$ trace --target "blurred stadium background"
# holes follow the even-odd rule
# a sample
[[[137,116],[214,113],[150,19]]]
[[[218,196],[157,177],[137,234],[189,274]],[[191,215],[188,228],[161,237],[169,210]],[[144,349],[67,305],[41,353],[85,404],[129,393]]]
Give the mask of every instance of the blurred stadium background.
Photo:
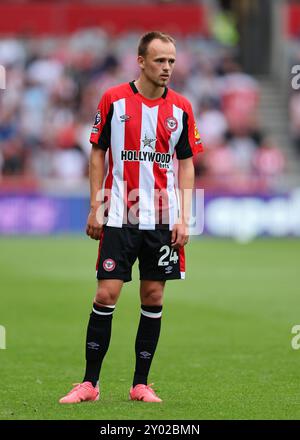
[[[0,228],[1,290],[0,322],[7,330],[7,351],[0,350],[3,377],[7,384],[0,418],[299,418],[299,393],[297,353],[290,350],[291,328],[297,321],[299,307],[297,265],[299,257],[300,211],[300,95],[294,66],[300,65],[300,2],[280,0],[214,0],[72,1],[2,0],[0,4],[0,176]],[[178,393],[188,404],[178,406],[171,389],[163,388],[172,405],[158,411],[117,406],[118,386],[127,391],[127,382],[114,384],[104,412],[88,407],[73,410],[57,408],[54,402],[81,373],[85,327],[94,287],[94,267],[97,244],[83,240],[89,201],[88,164],[90,131],[101,94],[110,86],[137,78],[136,49],[140,34],[153,28],[171,33],[177,40],[177,64],[170,86],[191,100],[206,152],[195,159],[196,187],[205,189],[205,229],[203,235],[192,240],[190,247],[189,278],[184,285],[191,297],[183,299],[179,283],[166,300],[170,311],[166,318],[166,331],[154,371],[168,382],[177,380]],[[125,288],[127,298],[119,301],[124,314],[114,321],[116,335],[108,365],[128,369],[124,340],[134,338],[138,311],[137,283]],[[194,338],[178,360],[171,351],[186,343],[176,325],[179,321]],[[193,380],[193,399],[179,382]],[[177,312],[183,303],[194,316],[183,318]],[[105,383],[109,389],[114,377],[107,366]],[[162,372],[167,362],[173,365],[172,376]],[[132,324],[129,310],[134,303],[137,311]],[[31,390],[27,397],[18,397],[21,389],[28,393],[28,382]],[[47,403],[40,385],[47,391]]]

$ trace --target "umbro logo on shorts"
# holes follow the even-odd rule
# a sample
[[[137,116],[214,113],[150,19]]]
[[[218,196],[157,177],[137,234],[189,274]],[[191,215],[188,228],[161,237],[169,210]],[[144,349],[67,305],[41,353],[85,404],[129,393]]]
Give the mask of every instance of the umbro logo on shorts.
[[[114,260],[110,258],[109,259],[105,259],[103,263],[103,266],[104,270],[109,272],[114,270],[116,266],[116,264]]]
[[[169,266],[165,268],[165,272],[166,274],[170,274],[173,270],[173,267],[171,266]]]

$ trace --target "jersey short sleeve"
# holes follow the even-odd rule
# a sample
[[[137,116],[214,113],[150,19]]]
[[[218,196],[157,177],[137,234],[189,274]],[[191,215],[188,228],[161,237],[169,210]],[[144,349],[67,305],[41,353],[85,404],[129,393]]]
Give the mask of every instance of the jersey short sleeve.
[[[111,122],[113,110],[113,105],[111,102],[110,95],[106,92],[102,97],[99,103],[95,117],[94,124],[92,128],[90,138],[90,142],[97,145],[102,149],[106,151],[110,145],[111,135]]]
[[[188,158],[193,156],[203,151],[203,147],[197,126],[196,125],[191,105],[189,105],[183,113],[183,121],[182,119],[183,126],[181,135],[177,144],[175,148],[176,152],[176,156],[179,160]]]

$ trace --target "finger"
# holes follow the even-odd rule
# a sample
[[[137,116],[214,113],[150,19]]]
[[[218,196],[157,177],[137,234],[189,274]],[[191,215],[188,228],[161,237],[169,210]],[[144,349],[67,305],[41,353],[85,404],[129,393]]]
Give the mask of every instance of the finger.
[[[95,228],[92,226],[90,226],[89,230],[89,234],[90,238],[95,239],[96,235]]]
[[[176,241],[177,236],[177,232],[175,228],[172,230],[171,240],[171,244],[173,247]]]
[[[93,239],[98,240],[99,240],[101,235],[101,231],[100,228],[96,227],[94,227],[94,230]]]
[[[100,238],[102,227],[97,226],[93,226],[88,224],[86,230],[87,235],[91,238],[97,240],[101,239]]]
[[[94,229],[94,232],[95,240],[100,240],[102,229],[103,228],[98,227]]]
[[[176,239],[176,240],[173,245],[173,247],[178,248],[184,244],[182,244],[183,242],[183,238],[184,236],[182,234],[178,233]]]
[[[185,240],[185,236],[183,235],[181,235],[179,242],[179,246],[182,247],[186,244]]]

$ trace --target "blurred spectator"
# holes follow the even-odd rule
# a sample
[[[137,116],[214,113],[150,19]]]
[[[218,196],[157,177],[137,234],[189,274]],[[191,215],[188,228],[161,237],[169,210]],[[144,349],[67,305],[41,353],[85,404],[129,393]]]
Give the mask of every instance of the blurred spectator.
[[[253,164],[255,169],[258,174],[267,178],[272,178],[277,177],[282,174],[285,166],[285,159],[283,154],[281,150],[276,146],[272,140],[266,139],[261,146],[255,153],[253,159]]]
[[[252,124],[259,104],[259,90],[256,81],[249,75],[241,71],[240,67],[233,59],[225,58],[223,67],[225,75],[222,78],[220,94],[221,94],[221,105],[230,127],[242,125],[246,126]]]
[[[256,132],[253,128],[248,128],[241,124],[240,126],[235,126],[234,130],[230,130],[226,133],[227,145],[231,151],[235,159],[235,161],[240,171],[247,175],[252,174],[253,158],[257,148],[260,147],[262,136],[260,132]]]
[[[227,177],[232,176],[239,170],[239,168],[236,163],[234,155],[231,149],[227,147],[226,143],[221,143],[215,146],[210,152],[207,156],[205,161],[206,165],[209,175],[222,179],[223,177]]]
[[[210,148],[214,145],[222,140],[227,130],[227,122],[224,114],[220,111],[215,103],[212,98],[205,98],[201,101],[200,108],[200,114],[197,120],[197,125],[201,130],[201,137],[204,145]]]
[[[296,149],[299,155],[300,153],[300,91],[297,91],[292,94],[289,105],[290,121],[290,129],[292,138]]]
[[[71,124],[60,129],[57,133],[56,142],[57,148],[53,154],[53,176],[61,178],[79,178],[86,175],[86,158],[83,151],[77,143],[76,136],[76,129],[74,125]]]
[[[16,137],[10,139],[3,143],[2,148],[1,169],[3,176],[11,176],[9,175],[19,176],[25,174],[26,166],[26,154],[25,150],[22,145],[21,139]]]

